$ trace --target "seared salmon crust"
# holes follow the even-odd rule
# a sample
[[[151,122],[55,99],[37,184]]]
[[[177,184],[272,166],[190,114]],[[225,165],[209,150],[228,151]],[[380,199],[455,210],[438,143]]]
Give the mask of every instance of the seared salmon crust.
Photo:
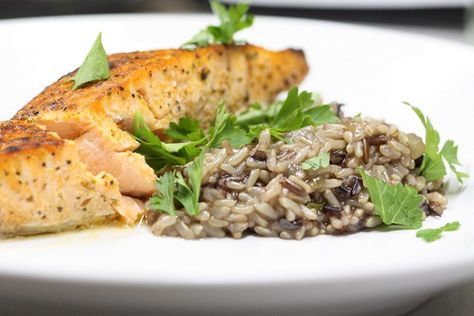
[[[205,127],[214,119],[218,104],[223,100],[231,112],[239,113],[255,102],[270,103],[281,92],[301,82],[309,70],[302,50],[271,51],[251,45],[216,45],[194,50],[172,49],[109,55],[111,79],[96,82],[76,90],[72,90],[74,71],[48,87],[16,114],[14,120],[0,124],[0,235],[7,236],[53,232],[100,223],[121,217],[133,223],[144,207],[141,202],[128,196],[146,198],[155,192],[155,175],[142,156],[133,152],[139,145],[131,135],[134,113],[141,112],[148,126],[159,135],[173,122],[186,115],[197,118]]]
[[[0,122],[0,236],[25,235],[64,230],[107,222],[118,218],[117,207],[119,207],[121,197],[116,179],[104,172],[96,176],[86,170],[84,165],[79,161],[74,142],[60,139],[55,133],[49,132],[37,125],[19,121]]]

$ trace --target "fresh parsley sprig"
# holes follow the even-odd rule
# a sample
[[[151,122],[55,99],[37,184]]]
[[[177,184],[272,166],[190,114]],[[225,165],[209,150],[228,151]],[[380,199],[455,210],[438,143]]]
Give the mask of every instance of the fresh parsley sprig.
[[[427,242],[432,242],[437,240],[441,238],[443,232],[457,231],[460,226],[460,222],[456,221],[447,224],[439,228],[431,229],[425,229],[417,231],[416,236],[426,241]]]
[[[99,33],[92,47],[86,57],[84,61],[76,73],[73,79],[75,83],[74,84],[73,89],[77,89],[82,87],[89,83],[94,82],[100,80],[104,80],[110,77],[109,63],[108,62],[107,55],[101,41],[101,33]]]
[[[460,165],[457,155],[458,151],[458,146],[456,146],[452,140],[446,141],[441,150],[439,150],[440,138],[439,132],[435,130],[429,118],[423,114],[420,109],[406,102],[405,102],[416,114],[424,126],[425,128],[425,153],[423,157],[422,165],[420,167],[420,173],[425,177],[427,181],[432,181],[440,179],[446,175],[446,168],[444,162],[445,160],[447,162],[451,170],[456,176],[458,181],[462,184],[464,179],[470,177],[467,173],[457,170]]]
[[[164,169],[169,166],[183,165],[192,160],[200,154],[201,150],[197,147],[200,143],[200,141],[190,141],[179,143],[164,143],[149,129],[140,112],[136,112],[134,118],[134,131],[133,135],[140,145],[136,150],[136,151],[144,156],[146,161],[155,171],[158,175]]]
[[[269,129],[272,136],[277,139],[283,139],[283,134],[310,125],[318,125],[328,123],[334,123],[338,121],[337,117],[331,110],[330,105],[321,105],[315,104],[312,93],[305,91],[299,92],[298,87],[292,87],[289,91],[285,100],[275,102],[265,109],[262,105],[258,104],[252,105],[249,110],[239,115],[236,120],[236,124],[248,130],[248,136],[252,139],[256,138],[265,129]]]
[[[211,25],[197,33],[192,39],[182,45],[181,48],[188,49],[193,49],[199,47],[205,47],[212,44],[231,44],[235,43],[234,36],[236,33],[244,29],[252,26],[254,20],[254,16],[248,13],[249,7],[248,3],[239,3],[235,5],[231,5],[227,8],[217,0],[211,0],[210,5],[213,12],[220,20],[220,25],[215,26]]]
[[[389,225],[401,225],[413,229],[417,229],[421,227],[422,219],[423,215],[420,206],[424,198],[417,193],[416,189],[407,185],[397,184],[392,185],[369,175],[362,169],[358,169],[363,180],[364,186],[368,189],[370,198],[375,207],[375,212],[381,219],[384,224]]]
[[[181,172],[182,171],[168,171],[158,178],[157,183],[157,191],[150,200],[150,205],[153,210],[164,212],[170,215],[176,215],[175,208],[176,204],[181,204],[189,215],[194,216],[199,214],[199,205],[198,205],[201,187],[201,183],[203,174],[203,164],[204,152],[201,152],[197,158],[187,167],[188,176],[190,184],[188,185]]]
[[[237,116],[228,112],[224,104],[219,104],[216,116],[208,131],[201,128],[197,120],[187,117],[183,117],[176,123],[172,122],[164,133],[178,143],[164,143],[149,129],[140,113],[135,113],[134,124],[134,135],[141,145],[136,151],[144,155],[149,165],[153,167],[158,174],[168,166],[183,165],[191,161],[201,153],[204,148],[213,148],[220,147],[223,141],[228,141],[232,147],[238,148],[250,143],[265,129],[269,129],[272,137],[280,140],[284,139],[284,133],[299,129],[304,126],[336,122],[338,119],[328,105],[315,105],[309,92],[303,91],[299,93],[296,87],[290,90],[287,97],[284,101],[277,101],[265,109],[260,105],[254,105],[249,111]]]

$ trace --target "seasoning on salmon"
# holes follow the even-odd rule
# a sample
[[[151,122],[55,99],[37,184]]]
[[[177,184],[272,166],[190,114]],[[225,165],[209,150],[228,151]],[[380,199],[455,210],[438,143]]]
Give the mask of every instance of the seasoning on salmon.
[[[298,50],[271,51],[251,45],[216,45],[194,50],[173,49],[117,54],[109,56],[111,79],[97,82],[76,90],[72,89],[74,72],[63,77],[47,88],[15,115],[14,119],[33,121],[59,134],[62,138],[76,140],[81,159],[95,175],[104,170],[118,179],[121,193],[137,197],[150,196],[155,190],[154,183],[156,178],[152,170],[141,157],[129,153],[139,146],[130,135],[134,115],[137,111],[141,112],[147,125],[158,134],[171,123],[186,115],[196,118],[205,126],[214,118],[219,102],[223,100],[231,112],[238,113],[244,111],[253,102],[269,103],[281,92],[302,81],[309,70],[303,52]]]

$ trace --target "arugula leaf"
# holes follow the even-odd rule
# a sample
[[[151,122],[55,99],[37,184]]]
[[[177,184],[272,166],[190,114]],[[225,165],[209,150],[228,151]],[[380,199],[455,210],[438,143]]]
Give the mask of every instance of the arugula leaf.
[[[368,189],[371,200],[375,206],[375,212],[382,220],[384,224],[389,225],[397,224],[405,226],[409,228],[416,229],[421,227],[422,217],[422,211],[419,207],[423,199],[414,188],[400,184],[391,185],[383,181],[369,175],[362,169],[359,169],[365,187]]]
[[[446,141],[441,151],[439,151],[440,137],[438,132],[434,128],[429,118],[424,116],[420,109],[406,102],[403,102],[412,108],[424,126],[426,131],[425,138],[425,153],[422,164],[420,167],[420,171],[427,181],[432,181],[440,179],[447,174],[445,165],[443,159],[447,162],[451,170],[456,176],[458,181],[463,185],[463,178],[469,178],[468,174],[457,170],[457,166],[460,166],[457,156],[458,148],[451,139]]]
[[[171,172],[167,172],[160,177],[158,179],[156,183],[157,191],[150,200],[150,205],[153,210],[161,211],[166,213],[170,215],[175,215],[174,200],[174,194],[175,188],[174,183],[176,175],[174,171],[169,171]]]
[[[303,162],[301,166],[303,170],[316,170],[322,167],[324,168],[329,166],[330,161],[330,157],[329,153],[325,152],[317,156],[309,159]]]
[[[227,111],[224,104],[220,102],[217,112],[216,117],[209,131],[209,140],[206,146],[210,148],[217,147],[221,145],[222,141],[226,140],[230,143],[232,147],[237,148],[241,147],[242,145],[250,143],[251,139],[246,135],[246,131],[236,124],[236,117]]]
[[[463,178],[468,178],[469,176],[468,174],[457,170],[457,166],[461,166],[457,156],[458,152],[458,146],[454,144],[455,143],[451,140],[447,140],[444,145],[440,152],[449,165],[451,170],[456,176],[458,180],[462,185],[463,183]]]
[[[73,90],[80,88],[89,83],[100,80],[108,79],[110,76],[109,64],[108,62],[107,55],[102,44],[101,37],[101,33],[99,33],[92,47],[89,52],[84,61],[73,78],[74,82]]]
[[[239,3],[235,5],[231,5],[227,8],[216,0],[211,0],[210,5],[213,12],[220,20],[220,25],[216,26],[211,25],[197,33],[192,39],[182,45],[181,48],[188,49],[193,49],[197,47],[205,47],[211,44],[231,44],[235,43],[234,37],[235,33],[252,26],[254,18],[252,14],[248,14],[249,6],[247,3]]]
[[[421,238],[427,242],[432,242],[437,240],[441,238],[443,232],[455,231],[459,229],[460,225],[459,221],[455,221],[447,224],[439,228],[433,229],[425,229],[417,231],[416,236],[419,238]]]

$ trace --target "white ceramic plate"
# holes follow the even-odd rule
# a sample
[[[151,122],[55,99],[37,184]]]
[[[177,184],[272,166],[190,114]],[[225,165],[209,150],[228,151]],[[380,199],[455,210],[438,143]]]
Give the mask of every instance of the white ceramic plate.
[[[4,241],[0,242],[0,297],[103,307],[157,309],[164,311],[186,311],[205,310],[233,312],[252,311],[320,311],[326,315],[359,314],[369,312],[403,310],[419,303],[438,291],[474,277],[474,229],[473,188],[469,186],[461,194],[450,196],[449,206],[442,218],[429,218],[424,227],[438,226],[457,219],[463,224],[458,232],[448,234],[440,241],[430,244],[415,238],[415,231],[365,232],[343,237],[324,236],[297,241],[249,237],[241,240],[217,239],[194,241],[153,237],[146,228],[128,229],[103,229]],[[407,100],[420,107],[429,115],[443,137],[455,139],[460,145],[460,159],[471,170],[474,152],[472,116],[474,99],[474,49],[459,44],[412,35],[350,25],[305,20],[257,17],[255,26],[239,36],[269,48],[299,47],[305,50],[312,70],[303,87],[322,92],[326,99],[345,102],[347,112],[388,119],[408,131],[423,132],[415,116],[401,101]],[[208,16],[184,15],[113,15],[14,20],[0,22],[0,56],[1,118],[7,119],[45,86],[81,63],[98,31],[102,31],[104,44],[108,53],[157,48],[176,47],[213,19]]]
[[[254,5],[273,7],[304,8],[359,9],[403,9],[426,8],[455,8],[464,7],[472,4],[472,0],[253,0],[250,2]],[[239,2],[236,0],[225,0],[225,2],[232,3]]]

